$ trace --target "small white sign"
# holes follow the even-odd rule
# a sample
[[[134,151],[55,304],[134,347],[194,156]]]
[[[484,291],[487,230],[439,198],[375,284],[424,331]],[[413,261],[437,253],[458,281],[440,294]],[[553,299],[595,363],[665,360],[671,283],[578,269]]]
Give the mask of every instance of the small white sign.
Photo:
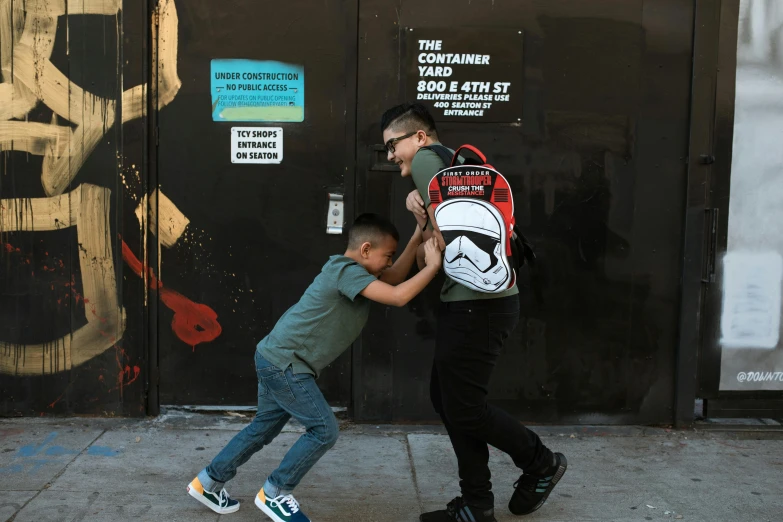
[[[781,286],[783,282],[783,258],[775,251],[766,253],[746,252],[730,252],[724,258],[723,307],[721,320],[722,338],[722,346],[730,348],[748,348],[775,349],[779,341],[781,313]]]
[[[283,129],[278,127],[231,127],[231,163],[264,164],[280,164],[283,159]]]

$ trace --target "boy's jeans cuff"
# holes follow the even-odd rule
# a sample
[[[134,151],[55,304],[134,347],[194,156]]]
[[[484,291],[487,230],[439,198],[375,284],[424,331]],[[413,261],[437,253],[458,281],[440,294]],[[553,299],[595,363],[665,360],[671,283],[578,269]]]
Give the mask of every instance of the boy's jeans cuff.
[[[204,468],[198,475],[198,479],[205,490],[211,492],[218,492],[223,489],[225,483],[217,481],[211,478],[207,473],[206,468]]]
[[[283,489],[272,484],[268,478],[263,486],[263,489],[266,497],[272,499],[282,496],[287,495],[292,493],[292,491]]]

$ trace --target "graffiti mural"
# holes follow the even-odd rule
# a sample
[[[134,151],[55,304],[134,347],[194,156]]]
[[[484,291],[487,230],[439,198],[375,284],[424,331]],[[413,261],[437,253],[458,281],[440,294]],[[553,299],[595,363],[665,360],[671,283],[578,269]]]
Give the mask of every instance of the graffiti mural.
[[[21,375],[62,372],[83,363],[113,346],[123,335],[125,322],[123,306],[118,300],[113,257],[110,246],[106,242],[108,235],[108,190],[85,183],[71,193],[47,198],[20,200],[2,200],[2,227],[4,231],[35,231],[58,230],[69,227],[76,227],[80,249],[80,264],[82,276],[82,299],[85,305],[87,325],[61,338],[43,344],[20,346],[6,343],[0,344],[0,372]],[[20,221],[15,218],[20,215],[32,217]]]
[[[153,67],[152,92],[143,83],[121,91],[121,100],[99,96],[72,80],[52,62],[56,45],[70,46],[69,42],[57,42],[58,24],[82,15],[101,15],[115,21],[119,35],[123,0],[0,0],[0,56],[3,80],[0,84],[0,150],[41,157],[40,180],[44,196],[0,199],[0,240],[14,233],[37,233],[72,229],[77,240],[80,283],[72,279],[63,283],[68,289],[67,297],[83,306],[84,317],[79,326],[61,337],[27,345],[0,340],[0,374],[16,376],[44,376],[68,372],[115,347],[119,388],[138,379],[140,369],[118,345],[126,330],[126,312],[119,292],[118,269],[123,261],[150,291],[149,298],[157,298],[175,313],[171,327],[178,338],[192,347],[215,339],[222,332],[215,311],[163,286],[153,269],[146,266],[145,252],[136,253],[122,240],[120,253],[115,250],[120,230],[112,230],[111,188],[79,181],[79,173],[112,128],[145,117],[148,96],[154,96],[159,110],[173,101],[182,85],[177,73],[178,17],[174,0],[160,0],[152,21],[157,68]],[[160,247],[172,247],[182,235],[190,222],[164,194],[157,190],[142,199],[135,211],[143,238],[148,230],[157,235]],[[51,122],[29,121],[31,112],[44,107],[52,111]],[[21,253],[13,244],[3,242],[4,254]]]

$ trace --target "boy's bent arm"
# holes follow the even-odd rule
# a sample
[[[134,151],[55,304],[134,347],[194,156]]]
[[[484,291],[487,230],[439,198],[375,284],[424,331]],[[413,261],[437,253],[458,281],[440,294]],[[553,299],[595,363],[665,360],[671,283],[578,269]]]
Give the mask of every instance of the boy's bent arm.
[[[422,239],[421,229],[417,228],[410,240],[404,251],[391,267],[383,272],[380,280],[387,284],[396,286],[404,281],[408,275],[417,257],[417,250],[421,243]]]
[[[424,243],[422,243],[417,250],[416,260],[418,269],[421,270],[426,266],[425,259]]]
[[[406,208],[420,203],[425,212],[421,216],[419,211],[412,211],[418,223],[424,227],[422,221],[431,225],[432,229],[427,228],[423,233],[424,242],[428,241],[433,236],[437,237],[442,250],[445,249],[445,243],[435,221],[433,208],[430,201],[428,192],[430,183],[432,179],[445,165],[437,154],[430,150],[420,150],[413,159],[411,166],[411,176],[419,196],[418,199],[410,195],[406,200]]]
[[[371,300],[385,305],[401,307],[407,304],[427,286],[437,274],[438,268],[428,265],[412,278],[396,286],[393,286],[382,281],[375,281],[369,284],[360,294]]]
[[[435,219],[434,214],[433,206],[429,205],[427,208],[427,213],[428,213],[433,230],[424,231],[423,235],[424,241],[428,240],[432,237],[436,237],[440,246],[441,250],[445,250],[446,246],[445,241]]]

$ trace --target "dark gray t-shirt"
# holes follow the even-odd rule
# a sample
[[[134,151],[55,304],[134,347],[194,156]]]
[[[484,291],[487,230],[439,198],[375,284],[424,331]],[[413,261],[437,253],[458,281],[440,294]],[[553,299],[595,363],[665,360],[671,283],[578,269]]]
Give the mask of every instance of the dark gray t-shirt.
[[[309,373],[317,376],[358,338],[368,318],[370,301],[359,294],[377,278],[355,261],[346,256],[332,256],[298,302],[283,315],[269,334],[257,345],[257,349],[264,358],[279,368],[284,369],[291,365],[294,373]]]

